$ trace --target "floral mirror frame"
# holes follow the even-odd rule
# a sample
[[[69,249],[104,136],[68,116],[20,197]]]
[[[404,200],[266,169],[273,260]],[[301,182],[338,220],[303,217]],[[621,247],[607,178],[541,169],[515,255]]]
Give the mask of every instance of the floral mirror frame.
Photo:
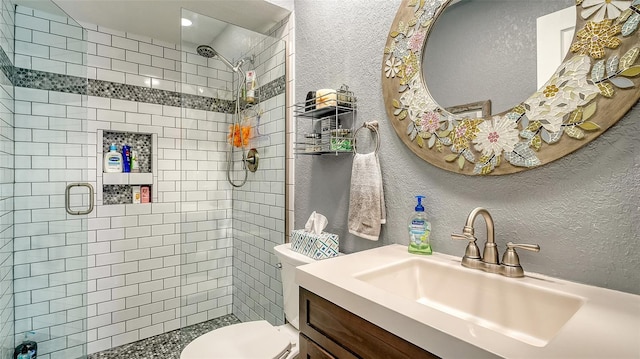
[[[431,164],[446,170],[467,175],[501,175],[519,172],[546,164],[575,151],[596,138],[623,117],[640,98],[640,65],[636,64],[640,53],[640,0],[615,1],[616,5],[607,0],[576,0],[576,35],[564,61],[544,86],[519,105],[497,115],[475,118],[449,112],[438,104],[429,93],[422,75],[422,57],[431,28],[440,14],[449,4],[450,0],[403,0],[397,13],[388,36],[382,64],[382,85],[386,111],[398,136],[417,155]],[[630,5],[620,9],[621,3]]]

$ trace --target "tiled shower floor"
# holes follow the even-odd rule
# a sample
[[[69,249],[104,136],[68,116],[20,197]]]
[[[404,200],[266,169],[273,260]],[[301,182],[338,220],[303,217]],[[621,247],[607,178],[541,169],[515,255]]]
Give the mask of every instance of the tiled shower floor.
[[[232,314],[190,326],[121,346],[89,355],[87,359],[179,359],[181,351],[186,345],[199,336],[212,330],[232,324],[240,323],[240,320]]]

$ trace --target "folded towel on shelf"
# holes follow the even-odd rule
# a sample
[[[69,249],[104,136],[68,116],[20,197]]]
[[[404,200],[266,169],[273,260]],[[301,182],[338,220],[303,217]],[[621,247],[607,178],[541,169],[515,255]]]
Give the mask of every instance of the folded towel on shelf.
[[[364,154],[356,153],[353,160],[351,179],[348,219],[348,228],[350,233],[357,236],[374,241],[378,240],[382,224],[386,223],[386,212],[385,207],[381,172],[378,158],[376,152]]]

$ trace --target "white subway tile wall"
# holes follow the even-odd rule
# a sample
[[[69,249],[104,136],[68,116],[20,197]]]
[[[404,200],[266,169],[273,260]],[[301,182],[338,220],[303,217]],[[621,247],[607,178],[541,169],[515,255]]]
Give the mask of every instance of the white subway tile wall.
[[[13,234],[14,230],[14,206],[13,202],[14,190],[14,161],[20,159],[14,159],[14,141],[15,135],[21,136],[25,134],[14,134],[14,108],[13,87],[11,81],[4,72],[0,72],[0,358],[12,358],[14,345],[14,303],[15,299],[13,281],[14,273],[14,262],[13,258],[14,244]],[[3,69],[11,67],[14,53],[14,5],[11,1],[3,0],[0,5],[0,47],[3,53],[0,60]],[[26,220],[20,215],[16,218],[20,221]]]
[[[278,260],[272,248],[285,242],[285,153],[286,139],[285,128],[286,94],[282,93],[265,101],[261,106],[265,111],[260,117],[257,141],[261,148],[259,170],[252,175],[244,186],[233,191],[233,225],[234,237],[233,278],[234,282],[233,301],[233,312],[241,321],[258,320],[264,319],[275,325],[284,324],[281,274],[276,267]],[[249,54],[255,55],[258,84],[262,85],[285,75],[284,57],[286,53],[285,41],[289,33],[289,21],[285,19],[274,27],[271,32],[275,37],[266,39],[253,48]]]
[[[35,331],[33,338],[38,341],[40,358],[78,357],[87,349],[86,329],[87,309],[84,297],[87,292],[87,218],[68,215],[65,210],[64,190],[68,183],[95,180],[96,161],[87,155],[97,147],[88,137],[82,126],[87,117],[86,100],[82,95],[16,87],[14,95],[19,99],[16,133],[20,134],[15,159],[22,162],[17,168],[15,202],[20,224],[14,230],[14,257],[16,273],[14,273],[15,309],[15,345],[23,340],[25,331]],[[76,73],[82,69],[82,53],[74,50],[81,50],[82,28],[67,24],[67,19],[18,7],[16,13],[16,22],[23,24],[19,31],[23,40],[30,38],[33,42],[22,41],[15,47],[23,49],[20,57],[35,69],[55,73],[65,73],[68,64],[76,64]],[[89,196],[73,190],[70,201],[74,207],[86,207]],[[50,58],[42,57],[46,52]]]
[[[87,317],[88,353],[96,352],[231,313],[235,310],[243,321],[257,314],[275,324],[283,323],[281,286],[272,247],[284,242],[285,134],[285,94],[281,94],[261,103],[260,133],[266,135],[252,145],[261,151],[260,168],[242,189],[233,191],[226,180],[226,136],[232,115],[221,113],[102,97],[73,95],[66,96],[54,91],[16,87],[16,162],[16,200],[15,251],[16,333],[32,329],[51,337],[39,351],[39,358],[73,357],[80,345],[73,345],[78,336],[80,319]],[[231,77],[216,60],[195,56],[195,47],[187,45],[181,50],[170,44],[85,23],[88,32],[86,72],[89,78],[233,99]],[[153,185],[158,200],[151,204],[100,205],[84,221],[64,213],[64,187],[68,181],[90,181],[100,196],[101,158],[96,158],[99,130],[152,133],[157,144],[157,176]],[[18,6],[15,30],[21,34],[16,43],[16,66],[75,76],[82,75],[83,69],[75,61],[83,31],[62,19]],[[271,44],[256,52],[272,54],[255,57],[266,77],[260,85],[284,75],[284,68],[272,64],[272,58],[284,56],[284,44]],[[239,260],[234,284],[234,253]],[[78,127],[81,119],[87,118],[87,129]],[[87,290],[86,302],[82,301],[83,287]],[[234,292],[241,304],[235,304]]]

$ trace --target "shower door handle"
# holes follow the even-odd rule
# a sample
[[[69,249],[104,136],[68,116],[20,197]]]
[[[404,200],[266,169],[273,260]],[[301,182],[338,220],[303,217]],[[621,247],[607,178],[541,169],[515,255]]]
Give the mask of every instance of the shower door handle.
[[[65,194],[65,208],[67,212],[72,215],[83,215],[88,214],[92,212],[94,208],[94,187],[89,183],[71,183],[66,187]],[[87,210],[81,211],[73,211],[70,206],[70,192],[72,187],[87,187],[89,191],[89,206]]]

